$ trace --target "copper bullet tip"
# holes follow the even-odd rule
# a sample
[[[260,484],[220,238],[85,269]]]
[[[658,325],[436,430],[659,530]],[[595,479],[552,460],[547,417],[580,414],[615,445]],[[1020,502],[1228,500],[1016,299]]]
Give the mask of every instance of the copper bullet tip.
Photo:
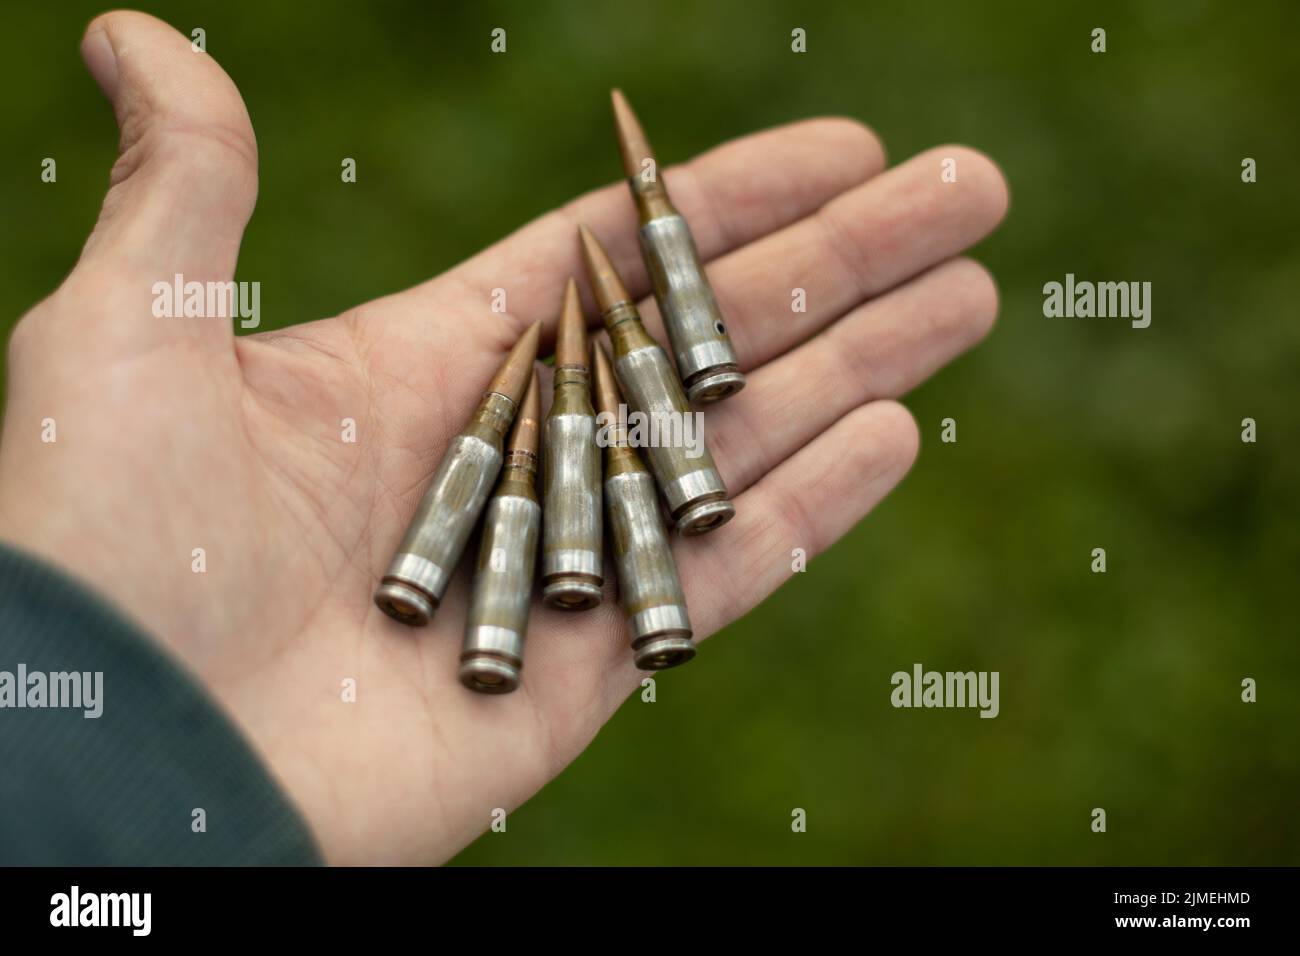
[[[600,342],[593,342],[592,350],[594,374],[593,379],[593,396],[596,412],[617,416],[618,407],[622,400],[614,375],[612,364],[606,350]]]
[[[620,89],[615,88],[610,92],[625,176],[634,177],[642,173],[644,159],[654,160],[654,154],[638,119]]]
[[[539,446],[539,432],[540,404],[538,376],[530,365],[530,375],[522,403],[516,415],[505,445],[506,453],[521,451],[537,457]]]
[[[608,312],[612,307],[622,302],[631,302],[631,297],[604,249],[588,228],[580,223],[579,228],[587,272],[598,306],[602,313]]]
[[[588,344],[586,320],[583,314],[576,282],[571,276],[566,286],[558,325],[555,355],[555,363],[557,368],[568,366],[586,369],[588,365]]]
[[[529,383],[538,349],[541,323],[537,321],[523,333],[499,369],[488,390],[505,396],[518,406]]]

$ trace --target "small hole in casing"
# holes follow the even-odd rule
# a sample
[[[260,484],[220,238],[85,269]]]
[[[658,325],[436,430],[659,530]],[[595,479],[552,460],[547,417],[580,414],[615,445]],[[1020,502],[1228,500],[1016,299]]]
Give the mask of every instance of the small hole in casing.
[[[726,328],[722,322],[718,321],[719,322],[715,322],[715,331],[720,335],[726,335]]]

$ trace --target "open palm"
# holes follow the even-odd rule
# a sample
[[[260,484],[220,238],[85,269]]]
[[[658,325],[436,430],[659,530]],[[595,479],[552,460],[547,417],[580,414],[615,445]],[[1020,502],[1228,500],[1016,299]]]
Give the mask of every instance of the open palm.
[[[636,295],[649,289],[636,246],[634,206],[622,183],[582,196],[430,282],[325,320],[236,339],[229,320],[153,316],[154,282],[230,280],[256,192],[256,142],[238,91],[219,67],[166,24],[138,13],[112,13],[90,24],[82,52],[117,111],[123,142],[101,218],[70,278],[20,322],[10,346],[10,388],[0,460],[0,535],[63,566],[117,602],[190,668],[241,727],[306,816],[331,862],[433,862],[446,859],[491,824],[493,809],[518,807],[583,749],[639,681],[612,585],[598,610],[572,615],[534,605],[521,689],[505,698],[472,694],[455,677],[468,591],[463,569],[428,629],[405,629],[376,610],[370,596],[440,458],[519,332],[540,317],[547,350],[566,277],[583,274],[575,224],[585,221],[603,241]],[[820,118],[730,142],[664,175],[700,246],[749,384],[737,397],[707,410],[706,434],[738,515],[713,535],[673,543],[698,640],[747,612],[789,576],[793,548],[816,554],[845,533],[901,479],[917,453],[917,427],[894,400],[986,334],[995,318],[997,293],[986,271],[958,254],[996,227],[1008,201],[1000,172],[982,155],[957,145],[926,152],[884,173],[882,147],[868,129],[848,120]],[[510,314],[490,311],[492,288],[507,288]],[[664,340],[655,307],[641,308],[651,334]],[[58,441],[42,442],[42,423],[53,419]],[[356,442],[343,441],[344,419],[355,421]],[[945,159],[956,161],[957,182],[942,177]],[[194,549],[202,548],[207,571],[194,573]],[[342,700],[346,680],[356,681],[356,702]],[[807,310],[791,308],[801,288]]]

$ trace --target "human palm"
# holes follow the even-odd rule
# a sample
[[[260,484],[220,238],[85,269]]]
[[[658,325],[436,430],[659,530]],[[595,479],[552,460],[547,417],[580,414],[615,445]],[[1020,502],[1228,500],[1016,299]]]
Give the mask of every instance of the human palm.
[[[506,698],[475,695],[457,683],[456,664],[468,595],[462,571],[427,629],[405,629],[377,611],[370,597],[436,465],[519,332],[540,317],[547,349],[566,277],[582,272],[576,224],[585,221],[602,240],[636,295],[648,290],[636,246],[634,206],[621,183],[580,197],[428,283],[316,322],[235,339],[228,319],[156,318],[151,311],[155,281],[230,279],[256,192],[256,144],[239,93],[218,66],[167,25],[139,13],[111,13],[90,24],[82,53],[117,110],[123,145],[100,220],[68,280],[20,322],[10,346],[10,383],[0,464],[0,536],[59,564],[115,601],[182,661],[218,699],[307,817],[330,862],[434,862],[446,859],[489,825],[494,809],[518,807],[583,749],[639,681],[612,583],[600,608],[573,615],[533,604],[522,686]],[[895,399],[978,340],[991,328],[998,300],[989,274],[959,253],[994,229],[1007,205],[1002,175],[983,155],[956,145],[926,152],[885,173],[881,145],[866,128],[844,119],[801,121],[724,145],[663,175],[698,240],[749,384],[740,395],[706,411],[706,435],[738,513],[722,530],[673,544],[698,640],[747,612],[788,577],[794,548],[813,556],[847,531],[901,479],[917,453],[917,427]],[[489,310],[494,287],[508,289],[509,314]],[[650,301],[641,310],[652,335],[664,337]],[[956,160],[957,182],[943,179],[944,160]],[[58,440],[41,441],[52,419]]]

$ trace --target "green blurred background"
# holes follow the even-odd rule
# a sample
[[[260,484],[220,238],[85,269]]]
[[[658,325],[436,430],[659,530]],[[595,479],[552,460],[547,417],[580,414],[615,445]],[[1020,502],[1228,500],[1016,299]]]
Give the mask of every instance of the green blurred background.
[[[706,645],[695,665],[660,676],[657,703],[631,698],[589,750],[542,793],[457,858],[468,864],[769,863],[1300,863],[1300,665],[1294,597],[1300,568],[1297,247],[1296,4],[1166,2],[1093,13],[1083,4],[682,3],[363,4],[142,3],[187,34],[195,26],[244,94],[259,138],[262,194],[243,247],[239,276],[263,281],[263,329],[329,315],[438,273],[537,214],[618,174],[606,90],[626,87],[665,163],[685,158],[726,138],[814,114],[851,114],[877,129],[895,162],[938,142],[967,142],[993,155],[1011,181],[1012,209],[1002,230],[976,252],[998,276],[1004,305],[991,340],[906,399],[922,427],[922,454],[910,477],[869,519],[762,607]],[[6,132],[0,158],[0,321],[7,328],[66,274],[94,220],[114,156],[115,125],[76,51],[83,24],[103,7],[73,3],[8,5],[0,90]],[[938,670],[999,670],[1002,715],[983,721],[971,710],[893,710],[889,675],[916,662]],[[1070,271],[1080,278],[1153,282],[1153,323],[1142,331],[1121,320],[1043,318],[1041,287]],[[341,157],[358,158],[358,184],[339,187]],[[40,161],[58,158],[58,186],[40,183]],[[489,31],[508,30],[508,54],[489,53]],[[959,442],[939,443],[940,419],[956,418]],[[1108,573],[1090,573],[1092,548],[1107,548]],[[1091,833],[1091,808],[1107,809],[1108,833]],[[1090,31],[1107,29],[1108,53],[1090,53]],[[790,52],[791,28],[807,30],[808,53]],[[1242,418],[1258,420],[1259,442],[1241,443]],[[1242,158],[1258,160],[1258,183],[1241,183]],[[1242,678],[1258,681],[1258,703],[1240,702]],[[790,832],[794,807],[807,810],[807,833]]]

